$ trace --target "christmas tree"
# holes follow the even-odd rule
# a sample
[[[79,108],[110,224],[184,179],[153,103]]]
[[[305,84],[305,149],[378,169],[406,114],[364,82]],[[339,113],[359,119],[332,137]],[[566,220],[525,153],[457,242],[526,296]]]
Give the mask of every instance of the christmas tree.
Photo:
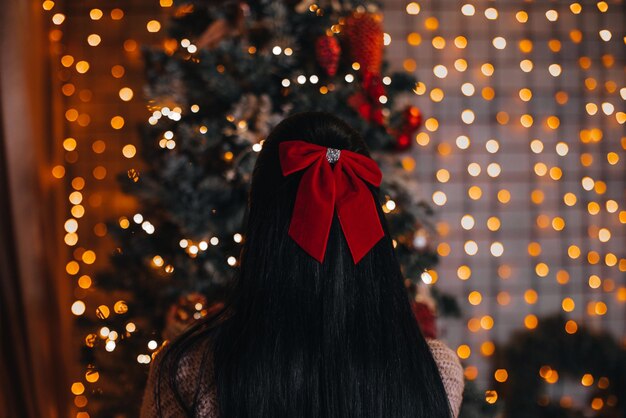
[[[390,73],[382,54],[387,40],[382,28],[382,11],[374,4],[346,1],[316,3],[266,0],[253,3],[197,0],[174,3],[167,36],[160,47],[144,47],[149,118],[142,130],[141,158],[144,164],[119,176],[124,190],[138,199],[142,210],[113,221],[109,229],[118,243],[110,270],[99,275],[96,285],[107,294],[108,302],[100,306],[97,322],[85,317],[78,318],[87,333],[82,359],[90,370],[86,378],[91,392],[88,408],[91,417],[137,416],[152,353],[166,340],[174,337],[193,322],[219,308],[227,285],[237,272],[249,180],[255,157],[268,133],[284,116],[301,111],[321,110],[334,113],[361,132],[383,172],[381,202],[388,219],[409,292],[415,294],[418,282],[433,283],[437,278],[430,269],[437,263],[429,206],[416,200],[416,185],[410,174],[416,162],[405,151],[410,148],[421,121],[420,109],[414,105],[416,79],[408,73]],[[457,307],[452,299],[437,295],[440,311],[453,312]]]

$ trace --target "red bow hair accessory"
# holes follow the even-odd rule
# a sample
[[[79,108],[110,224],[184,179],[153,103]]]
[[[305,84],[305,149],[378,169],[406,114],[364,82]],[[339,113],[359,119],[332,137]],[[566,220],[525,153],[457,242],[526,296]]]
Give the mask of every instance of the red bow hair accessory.
[[[288,234],[298,245],[319,262],[323,262],[335,208],[355,265],[384,235],[374,197],[365,182],[377,187],[381,185],[382,173],[374,160],[358,153],[330,148],[298,140],[280,142],[279,147],[279,156],[283,176],[287,176],[295,172],[305,170],[298,188]],[[330,163],[335,163],[333,168]]]

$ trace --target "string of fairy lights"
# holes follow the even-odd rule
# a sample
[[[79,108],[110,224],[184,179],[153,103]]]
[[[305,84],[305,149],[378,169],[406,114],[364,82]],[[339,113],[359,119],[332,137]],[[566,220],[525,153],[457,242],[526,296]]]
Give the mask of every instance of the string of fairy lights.
[[[406,42],[416,48],[402,64],[406,71],[417,71],[421,80],[415,92],[431,103],[415,102],[427,108],[423,132],[417,134],[417,167],[422,157],[440,162],[434,176],[432,202],[440,208],[442,220],[437,227],[442,238],[437,249],[442,261],[432,276],[444,278],[442,286],[461,290],[468,308],[466,330],[448,338],[458,342],[457,353],[464,361],[467,380],[506,382],[507,369],[489,370],[484,359],[494,353],[494,339],[505,337],[515,328],[535,329],[545,312],[560,310],[570,318],[565,325],[567,333],[576,333],[580,324],[600,322],[624,339],[623,317],[626,289],[621,278],[626,270],[626,260],[622,245],[625,233],[623,158],[626,141],[623,129],[626,113],[619,110],[626,97],[622,69],[624,54],[615,56],[626,40],[620,30],[620,10],[604,1],[561,5],[512,2],[499,6],[489,2],[474,3],[425,1],[406,3],[406,13],[415,17],[395,36],[406,36]],[[558,383],[557,370],[538,371],[547,383]],[[485,399],[492,404],[499,398],[496,391],[488,390]],[[442,132],[445,125],[456,127],[459,134],[450,139],[450,130]],[[586,387],[592,376],[585,374],[580,383]],[[520,170],[524,158],[528,158],[529,170]],[[444,16],[455,22],[442,29]],[[449,282],[454,276],[463,282],[460,287]],[[601,401],[595,398],[591,408],[601,409]],[[608,21],[612,6],[617,19]],[[424,161],[425,171],[428,175],[430,161]],[[482,50],[470,46],[482,43]]]
[[[606,20],[613,6],[604,1],[586,3],[572,2],[558,9],[554,4],[539,5],[521,1],[498,5],[492,2],[423,1],[403,3],[406,31],[399,40],[385,33],[384,45],[403,42],[406,58],[400,63],[406,72],[417,72],[420,80],[415,87],[416,105],[428,109],[422,130],[415,136],[416,154],[403,160],[403,166],[434,187],[430,198],[443,215],[437,226],[441,239],[437,246],[442,265],[423,274],[424,282],[445,285],[457,280],[468,315],[455,351],[464,361],[466,379],[474,380],[491,373],[484,360],[494,353],[496,337],[505,336],[503,325],[533,329],[539,324],[543,297],[554,290],[561,310],[570,316],[565,331],[576,334],[579,324],[595,319],[607,324],[623,319],[626,285],[619,279],[626,270],[626,256],[623,252],[626,218],[623,197],[624,134],[626,89],[623,79],[616,79],[608,70],[624,64],[622,56],[615,56],[626,40]],[[62,161],[50,169],[52,177],[63,181],[67,188],[68,214],[63,226],[68,254],[66,273],[76,282],[75,299],[69,308],[76,317],[93,310],[100,319],[129,310],[124,300],[89,307],[82,296],[93,286],[89,272],[98,259],[98,239],[107,236],[104,220],[89,214],[88,209],[102,206],[102,193],[89,193],[98,181],[113,190],[112,170],[119,166],[103,157],[114,145],[100,138],[89,141],[78,135],[104,120],[98,128],[116,134],[126,132],[129,137],[114,156],[120,160],[135,158],[131,126],[136,122],[158,123],[160,118],[181,119],[181,107],[148,107],[148,115],[138,118],[129,109],[140,86],[128,83],[129,66],[95,58],[94,50],[101,48],[107,32],[98,22],[140,19],[147,35],[161,32],[161,20],[130,17],[123,7],[85,8],[67,16],[54,0],[45,0],[40,4],[51,22],[49,38],[60,91],[66,107],[63,111],[67,135],[55,145],[63,149]],[[86,112],[81,105],[94,99],[88,83],[100,83],[105,75],[119,86],[113,113],[95,114]],[[88,388],[99,380],[98,371],[88,368],[71,386],[77,418],[87,418]],[[121,332],[133,333],[138,325],[128,321],[124,330],[100,329],[82,338],[88,347],[101,338],[107,351],[114,351]],[[200,241],[182,239],[179,244],[192,257],[219,243],[219,236]],[[121,228],[137,222],[148,235],[155,231],[150,221],[138,213],[119,218]],[[165,51],[183,47],[192,55],[198,48],[189,40],[163,40]],[[138,54],[138,39],[126,39],[115,47],[125,55]],[[509,211],[520,209],[533,218],[530,225],[510,221]],[[150,353],[159,346],[156,340],[149,340],[144,353],[137,353],[138,363],[150,363]],[[512,155],[531,164],[529,170],[520,173],[509,167]],[[175,149],[177,139],[167,130],[157,144],[162,148]],[[461,21],[452,35],[444,20],[447,13],[454,12]],[[512,324],[506,324],[509,312],[518,313],[520,300],[529,309]],[[319,81],[316,75],[282,80],[282,85]],[[151,262],[169,274],[175,268],[156,254]],[[488,52],[475,58],[470,47],[479,42],[487,42]],[[543,368],[539,373],[549,384],[558,382],[557,372]],[[456,136],[443,138],[444,122],[459,128]],[[579,75],[574,87],[562,80],[569,70]],[[505,368],[493,371],[495,381],[504,382],[508,376]],[[531,24],[538,19],[550,30],[539,35]],[[484,394],[486,402],[498,402],[498,392],[490,389]],[[291,55],[292,49],[275,45],[271,53]],[[585,373],[580,384],[588,387],[595,377]],[[68,51],[69,44],[80,39],[82,50]],[[160,9],[172,8],[173,0],[159,0]],[[524,240],[526,255],[511,250]],[[140,174],[132,167],[127,176],[138,182]],[[458,113],[446,103],[459,97]],[[574,59],[562,52],[564,47],[574,47]],[[570,101],[581,102],[584,108],[569,109]],[[599,46],[599,60],[589,46],[589,42]],[[540,77],[555,81],[549,88],[540,82]],[[529,192],[518,192],[520,183],[529,186]],[[420,166],[424,158],[423,167],[436,168],[425,175]],[[320,86],[320,94],[327,94],[330,87]],[[582,17],[598,15],[597,23]],[[546,282],[549,278],[557,285],[556,291]],[[507,136],[524,139],[512,144]],[[388,201],[385,210],[393,210],[394,202]],[[355,76],[346,73],[345,80],[351,83]],[[229,257],[228,264],[236,265],[236,257]],[[473,31],[479,25],[485,26],[487,31]],[[232,239],[239,243],[243,237],[238,233]],[[538,52],[539,48],[547,47],[548,55]],[[570,29],[560,22],[575,22]],[[498,78],[502,70],[512,75]],[[260,144],[255,144],[251,151],[260,151]],[[421,72],[432,72],[430,79]]]

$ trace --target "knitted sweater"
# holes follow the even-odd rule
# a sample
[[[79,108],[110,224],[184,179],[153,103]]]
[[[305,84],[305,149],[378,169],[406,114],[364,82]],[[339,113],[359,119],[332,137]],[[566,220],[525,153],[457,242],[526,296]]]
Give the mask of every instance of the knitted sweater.
[[[181,359],[177,378],[183,400],[188,404],[192,404],[196,382],[201,379],[198,399],[197,416],[203,418],[218,418],[218,411],[216,389],[212,382],[212,373],[200,373],[204,370],[212,370],[210,355],[203,359],[204,350],[197,346]],[[464,378],[463,369],[455,352],[450,349],[440,340],[433,339],[427,341],[436,363],[439,369],[454,418],[458,417],[464,386]],[[139,418],[152,418],[158,416],[154,393],[156,381],[155,364],[157,364],[160,356],[156,355],[150,371]],[[161,410],[163,418],[174,418],[185,417],[185,413],[178,404],[173,394],[168,389],[166,384],[162,384],[160,393],[161,403]]]

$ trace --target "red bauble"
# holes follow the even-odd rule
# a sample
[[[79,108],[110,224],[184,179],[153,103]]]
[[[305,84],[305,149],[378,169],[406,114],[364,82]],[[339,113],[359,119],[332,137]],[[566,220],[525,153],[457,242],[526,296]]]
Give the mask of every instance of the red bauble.
[[[404,114],[406,127],[414,131],[418,129],[421,125],[422,121],[422,115],[420,109],[414,106],[408,106],[406,109]]]
[[[384,40],[384,34],[382,26],[382,18],[380,15],[364,12],[355,12],[346,19],[344,33],[352,60],[360,64],[361,70],[375,74],[380,74],[383,56]]]
[[[366,121],[375,123],[382,126],[384,123],[384,118],[380,104],[374,103],[370,100],[367,95],[362,92],[357,92],[348,98],[348,104]]]
[[[411,137],[406,133],[402,133],[398,135],[397,134],[396,139],[395,148],[400,151],[410,148],[411,144]]]
[[[341,50],[339,42],[335,36],[331,35],[321,35],[316,41],[315,47],[317,60],[319,64],[324,70],[328,76],[332,77],[336,74],[339,62]]]
[[[396,137],[395,149],[402,151],[411,147],[412,143],[411,139],[417,129],[421,126],[422,120],[422,115],[420,109],[414,106],[408,106],[403,113],[402,125],[399,129],[389,131]]]
[[[411,301],[411,307],[414,315],[416,319],[425,338],[434,339],[437,337],[436,324],[436,320],[435,315],[432,309],[426,304],[422,302]]]

